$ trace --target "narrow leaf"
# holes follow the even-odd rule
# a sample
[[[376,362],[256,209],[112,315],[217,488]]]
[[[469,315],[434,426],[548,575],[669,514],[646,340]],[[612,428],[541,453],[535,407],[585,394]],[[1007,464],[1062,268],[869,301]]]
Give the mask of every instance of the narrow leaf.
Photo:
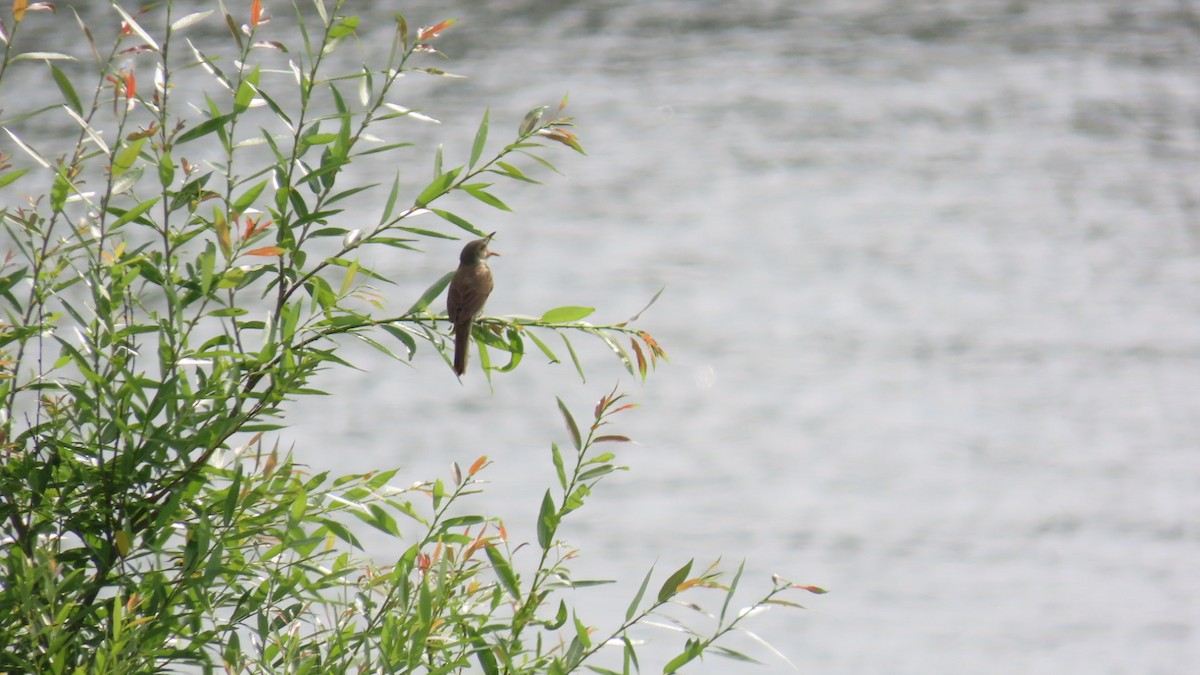
[[[78,114],[82,114],[82,104],[69,79],[59,68],[52,63],[47,62],[54,80],[69,107]]]
[[[567,323],[581,320],[594,313],[595,309],[590,307],[572,306],[564,306],[549,310],[541,316],[540,321],[547,323]]]
[[[25,174],[31,169],[28,168],[16,169],[18,170],[9,171],[0,176],[0,188],[1,188],[15,181]]]
[[[644,578],[635,596],[629,606],[626,613],[625,618],[626,622],[630,621],[636,612],[641,602],[655,568],[651,567]]]
[[[112,229],[116,229],[142,215],[152,207],[159,201],[160,197],[155,197],[142,202],[122,214],[108,226]],[[108,210],[111,213],[117,211],[110,207]]]
[[[484,115],[476,133],[468,166],[473,168],[481,156],[487,140],[489,123],[489,110],[485,109]]]
[[[539,545],[543,550],[547,550],[553,542],[553,538],[557,527],[557,511],[551,493],[547,490],[540,508],[537,524],[537,533]]]
[[[207,10],[189,14],[173,22],[171,26],[171,31],[176,32],[202,21],[215,12],[213,10]]]
[[[674,572],[663,584],[658,593],[657,599],[659,603],[663,603],[667,601],[678,592],[678,588],[686,579],[691,570],[692,565],[694,561],[690,561]]]
[[[156,41],[123,9],[115,2],[111,4],[122,17],[126,24],[131,29],[149,45],[156,51],[161,51],[161,49]]]
[[[415,303],[405,312],[405,316],[425,311],[431,302],[441,295],[444,290],[449,284],[455,273],[453,270],[444,275],[425,290]]]
[[[564,418],[574,446],[578,450],[582,450],[582,441],[579,429],[573,417],[562,399],[556,397],[559,408]]]
[[[502,553],[494,546],[486,546],[485,549],[487,556],[492,565],[501,584],[512,598],[519,601],[521,598],[519,585],[515,574],[509,562],[504,558]]]

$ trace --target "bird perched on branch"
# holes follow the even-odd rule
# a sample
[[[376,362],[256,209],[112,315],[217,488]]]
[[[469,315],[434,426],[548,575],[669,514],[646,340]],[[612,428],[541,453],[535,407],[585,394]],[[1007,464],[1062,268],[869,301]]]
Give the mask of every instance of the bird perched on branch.
[[[461,377],[465,372],[468,356],[473,322],[482,310],[493,288],[493,278],[486,259],[500,254],[487,248],[495,233],[491,233],[487,237],[466,243],[460,255],[460,263],[448,289],[447,312],[452,325],[455,338],[455,347],[453,365],[456,375]]]

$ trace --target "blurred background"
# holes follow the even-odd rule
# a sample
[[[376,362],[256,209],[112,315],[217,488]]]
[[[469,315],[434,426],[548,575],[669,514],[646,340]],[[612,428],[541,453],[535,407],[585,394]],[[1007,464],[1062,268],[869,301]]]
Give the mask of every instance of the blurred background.
[[[694,556],[701,567],[721,555],[730,571],[746,559],[741,597],[747,604],[770,587],[771,573],[831,590],[825,596],[794,595],[808,611],[777,609],[747,624],[806,673],[1186,673],[1200,663],[1200,73],[1200,9],[1180,0],[980,0],[520,1],[350,2],[363,17],[362,45],[343,45],[344,68],[390,43],[393,12],[404,12],[413,27],[459,18],[435,45],[451,58],[433,64],[469,79],[406,77],[392,99],[441,120],[437,127],[409,119],[394,129],[419,145],[355,164],[356,180],[389,180],[396,170],[414,192],[430,179],[433,147],[444,141],[447,164],[465,160],[483,108],[491,106],[492,149],[509,140],[527,109],[569,97],[588,158],[557,148],[548,155],[566,176],[533,170],[545,187],[505,184],[495,190],[515,211],[509,215],[461,200],[443,205],[496,235],[491,314],[535,314],[568,303],[598,307],[595,323],[624,321],[665,286],[661,299],[641,320],[672,358],[643,384],[629,377],[600,342],[578,340],[589,381],[535,353],[489,388],[475,358],[462,384],[428,348],[404,366],[351,342],[343,350],[362,372],[331,372],[315,384],[334,396],[298,400],[283,439],[312,468],[352,472],[401,466],[400,483],[449,476],[448,465],[490,455],[489,488],[470,507],[505,517],[513,541],[532,540],[540,496],[554,480],[548,444],[567,441],[553,398],[560,396],[583,418],[616,385],[642,407],[618,416],[615,429],[640,441],[615,450],[632,471],[611,476],[559,532],[580,550],[575,576],[615,578],[617,585],[568,593],[590,625],[614,628],[651,564],[664,576]],[[363,259],[399,281],[381,291],[399,312],[455,262],[462,242],[430,240],[424,256],[368,251]],[[765,661],[765,668],[710,657],[688,673],[785,673],[789,665],[742,636],[728,645]],[[642,667],[656,673],[679,647],[678,635],[646,631]],[[338,225],[377,221],[385,190],[340,217]],[[266,2],[277,23],[264,31],[289,29],[292,9],[283,2]],[[386,560],[405,544],[372,540],[372,553]],[[718,593],[692,598],[719,610]]]

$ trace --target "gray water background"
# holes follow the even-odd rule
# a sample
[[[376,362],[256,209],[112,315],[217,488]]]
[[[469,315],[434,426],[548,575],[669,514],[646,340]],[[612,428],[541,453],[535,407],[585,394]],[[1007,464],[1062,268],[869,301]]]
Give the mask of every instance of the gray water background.
[[[347,472],[402,466],[399,483],[447,475],[449,462],[490,455],[489,487],[471,506],[506,518],[513,541],[530,540],[541,493],[553,482],[548,443],[566,440],[553,398],[559,395],[581,415],[616,384],[640,405],[614,427],[640,442],[617,450],[633,471],[609,477],[560,533],[581,550],[575,575],[616,578],[618,585],[573,592],[585,622],[615,627],[647,568],[656,564],[661,576],[695,555],[700,566],[721,555],[730,570],[744,557],[743,601],[768,587],[771,573],[832,590],[824,596],[795,595],[808,611],[776,609],[748,624],[807,673],[1190,673],[1200,664],[1200,215],[1200,42],[1195,9],[1178,1],[986,1],[510,2],[357,3],[367,47],[384,43],[392,11],[404,11],[415,27],[453,16],[462,20],[437,43],[453,59],[437,65],[470,80],[407,78],[394,102],[422,109],[444,124],[411,129],[422,146],[351,167],[358,177],[427,181],[432,144],[445,140],[447,156],[465,157],[482,109],[490,105],[495,143],[534,105],[557,102],[567,90],[589,158],[553,154],[565,177],[541,172],[545,187],[503,186],[512,216],[460,201],[451,207],[498,236],[491,314],[535,314],[566,303],[598,306],[596,322],[625,320],[665,285],[663,298],[640,320],[672,357],[642,386],[627,375],[599,343],[578,342],[590,379],[581,385],[568,364],[545,366],[536,355],[489,387],[476,369],[459,385],[437,356],[422,350],[409,369],[350,342],[343,352],[365,372],[331,372],[316,384],[335,396],[299,400],[283,440],[312,467]],[[424,256],[363,255],[401,283],[384,290],[399,310],[455,261],[460,243],[431,241]],[[765,668],[710,657],[690,673],[783,673],[791,668],[748,639],[729,644],[768,662]],[[656,673],[677,645],[677,635],[647,630],[643,669]],[[384,194],[338,222],[375,221]],[[404,545],[373,538],[370,551],[385,561]],[[702,593],[696,600],[715,610],[721,597]],[[280,23],[291,9],[268,2]]]

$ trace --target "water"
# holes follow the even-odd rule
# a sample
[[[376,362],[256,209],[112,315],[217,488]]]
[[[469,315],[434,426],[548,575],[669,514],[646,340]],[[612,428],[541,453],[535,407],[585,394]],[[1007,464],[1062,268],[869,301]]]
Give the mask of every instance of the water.
[[[464,157],[483,106],[490,105],[496,142],[533,105],[556,102],[568,89],[589,158],[554,155],[567,177],[545,175],[546,188],[504,187],[513,216],[463,204],[458,210],[497,235],[496,288],[488,312],[534,314],[565,303],[599,306],[598,321],[625,319],[665,284],[667,291],[642,321],[672,356],[644,387],[630,380],[598,344],[582,343],[590,381],[580,385],[569,365],[545,366],[535,357],[488,389],[477,370],[460,386],[436,356],[424,351],[408,369],[348,343],[345,351],[366,373],[333,373],[318,383],[335,397],[299,401],[286,440],[311,465],[348,471],[403,465],[405,480],[447,475],[448,463],[490,454],[492,486],[474,505],[506,518],[514,539],[529,539],[541,493],[554,480],[547,445],[565,440],[553,399],[558,394],[582,414],[616,383],[643,406],[617,425],[641,442],[620,452],[633,471],[610,478],[562,533],[582,550],[577,572],[620,579],[617,589],[576,593],[589,623],[612,626],[650,564],[664,573],[690,558],[748,562],[743,589],[767,588],[771,573],[831,589],[829,596],[799,598],[809,611],[775,611],[749,624],[807,673],[1186,673],[1200,660],[1200,420],[1199,183],[1200,40],[1193,8],[1173,1],[952,2],[513,2],[404,4],[412,25],[461,18],[439,45],[470,81],[408,80],[397,102],[418,105],[445,124],[418,132]],[[427,256],[371,259],[401,279],[394,305],[406,304],[455,260],[459,244],[430,242]],[[791,672],[785,663],[743,638],[730,644],[768,662],[764,669],[711,658],[691,673]],[[428,174],[427,152],[389,155],[413,185]],[[672,636],[647,632],[646,672],[669,659]],[[394,7],[363,6],[382,25]],[[391,175],[393,165],[356,168]]]

